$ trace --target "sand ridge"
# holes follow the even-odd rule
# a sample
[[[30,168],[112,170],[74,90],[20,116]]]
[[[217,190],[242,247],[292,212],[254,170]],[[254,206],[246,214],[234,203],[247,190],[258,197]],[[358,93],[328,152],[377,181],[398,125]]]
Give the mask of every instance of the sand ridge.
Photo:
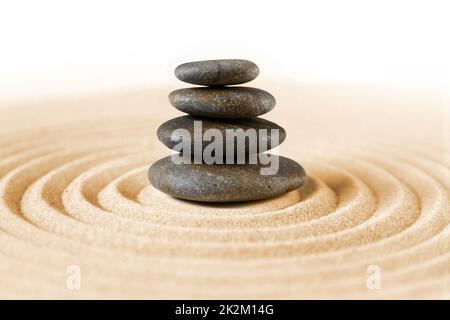
[[[279,88],[277,95],[282,97],[274,111],[275,120],[287,129],[288,137],[280,152],[303,164],[309,176],[306,186],[274,199],[241,204],[202,204],[174,199],[154,189],[146,179],[146,170],[152,162],[170,153],[156,139],[156,129],[163,120],[177,113],[168,106],[164,91],[147,91],[55,101],[1,110],[0,161],[0,298],[11,298],[432,298],[449,299],[450,241],[450,183],[441,106],[429,95],[392,97],[369,91],[321,89],[285,90]],[[71,265],[79,266],[81,271],[81,290],[68,290],[66,268]],[[380,290],[370,290],[367,286],[367,267],[377,265],[382,273]]]

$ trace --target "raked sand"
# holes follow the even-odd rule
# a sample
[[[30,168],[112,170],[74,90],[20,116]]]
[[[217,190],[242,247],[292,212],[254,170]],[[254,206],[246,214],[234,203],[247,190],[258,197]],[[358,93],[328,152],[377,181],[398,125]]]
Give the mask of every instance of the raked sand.
[[[167,101],[168,90],[137,90],[132,92],[50,100],[0,108],[0,298],[358,298],[429,298],[448,299],[450,295],[450,180],[445,120],[449,115],[445,113],[442,94],[415,90],[313,87],[266,87],[278,99],[274,111],[262,117],[280,124],[287,130],[287,138],[279,152],[304,165],[309,177],[307,184],[300,189],[271,200],[240,204],[208,205],[173,199],[149,186],[145,171],[152,162],[171,153],[156,139],[156,128],[163,122],[179,114]],[[69,265],[81,271],[81,289],[67,289],[73,272]],[[374,289],[372,282],[380,270],[380,289]]]

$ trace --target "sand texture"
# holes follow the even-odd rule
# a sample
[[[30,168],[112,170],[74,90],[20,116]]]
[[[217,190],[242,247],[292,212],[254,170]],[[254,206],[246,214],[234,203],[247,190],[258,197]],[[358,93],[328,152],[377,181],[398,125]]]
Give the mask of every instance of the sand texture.
[[[173,199],[149,185],[145,172],[151,163],[171,152],[156,139],[156,130],[160,123],[182,114],[169,105],[167,95],[170,90],[139,90],[132,92],[50,100],[0,108],[0,298],[370,298],[429,298],[448,299],[450,295],[450,181],[444,105],[441,95],[417,91],[315,87],[277,87],[265,84],[266,88],[277,98],[277,107],[264,117],[286,128],[287,137],[279,152],[303,165],[309,176],[307,184],[302,188],[271,200],[241,204],[207,205]],[[67,289],[67,267],[77,265],[81,271],[81,289]],[[367,287],[368,268],[375,264],[381,271],[381,288],[373,291]]]

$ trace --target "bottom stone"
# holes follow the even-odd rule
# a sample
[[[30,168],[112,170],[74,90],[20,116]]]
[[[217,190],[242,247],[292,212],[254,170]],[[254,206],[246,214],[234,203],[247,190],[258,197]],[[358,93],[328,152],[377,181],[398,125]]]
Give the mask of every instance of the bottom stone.
[[[279,164],[278,172],[273,175],[261,175],[260,169],[268,165],[254,164],[213,165],[201,164],[175,164],[169,156],[156,161],[149,169],[148,176],[153,186],[159,190],[174,197],[189,200],[208,202],[234,202],[267,199],[297,189],[305,183],[306,177],[304,169],[296,162],[288,158],[278,156]]]

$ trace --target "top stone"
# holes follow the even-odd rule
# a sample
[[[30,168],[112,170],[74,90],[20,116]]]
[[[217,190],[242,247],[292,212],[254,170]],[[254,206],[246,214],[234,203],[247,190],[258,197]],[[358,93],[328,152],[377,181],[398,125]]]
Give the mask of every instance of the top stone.
[[[181,81],[193,84],[211,86],[220,86],[242,84],[251,81],[257,77],[259,73],[259,69],[256,64],[248,60],[232,59],[226,59],[222,60],[209,60],[185,63],[178,66],[175,70],[176,77]]]

